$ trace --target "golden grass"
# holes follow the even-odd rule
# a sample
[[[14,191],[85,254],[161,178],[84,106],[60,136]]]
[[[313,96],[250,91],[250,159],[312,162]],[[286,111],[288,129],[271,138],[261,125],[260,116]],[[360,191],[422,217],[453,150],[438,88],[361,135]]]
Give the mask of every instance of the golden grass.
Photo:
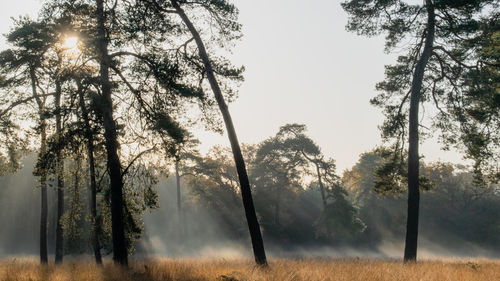
[[[147,261],[134,261],[128,269],[124,269],[107,261],[102,268],[89,261],[70,261],[58,266],[50,265],[41,267],[35,259],[9,259],[0,261],[0,281],[75,281],[86,280],[109,281],[168,281],[172,280],[187,281],[237,281],[249,280],[262,281],[266,280],[275,281],[332,280],[402,280],[406,281],[429,280],[449,281],[500,280],[500,261],[488,260],[469,260],[423,261],[411,264],[404,264],[400,262],[383,260],[339,260],[315,259],[296,260],[278,259],[271,260],[269,268],[259,268],[250,260],[198,259],[158,259]]]

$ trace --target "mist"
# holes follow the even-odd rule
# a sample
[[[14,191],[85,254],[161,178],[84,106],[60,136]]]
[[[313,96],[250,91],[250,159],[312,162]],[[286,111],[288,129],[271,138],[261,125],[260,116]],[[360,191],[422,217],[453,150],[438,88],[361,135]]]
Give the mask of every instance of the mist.
[[[187,234],[180,237],[176,211],[175,179],[171,177],[160,182],[158,188],[160,208],[152,210],[144,215],[144,234],[140,241],[138,253],[156,257],[219,258],[252,258],[250,239],[236,239],[230,235],[232,231],[225,229],[218,221],[216,215],[207,210],[203,212],[195,212],[190,208],[194,208],[186,198],[190,196],[188,187],[184,186],[182,196],[187,204],[184,210],[186,218]],[[406,197],[396,198],[388,196],[382,200],[395,205],[402,217],[397,222],[400,233],[390,233],[386,231],[384,240],[373,245],[355,245],[351,243],[341,243],[334,246],[319,242],[310,242],[303,245],[276,241],[267,236],[264,229],[263,234],[267,255],[272,258],[369,258],[402,259],[404,247],[404,238],[406,203]],[[463,258],[483,257],[488,258],[500,258],[500,252],[498,248],[486,248],[469,241],[464,240],[456,235],[445,234],[443,230],[427,223],[434,214],[428,212],[424,206],[421,211],[421,222],[419,241],[419,257],[424,259]],[[380,217],[376,224],[384,225],[381,222],[392,218]],[[247,237],[247,229],[240,229],[242,236]],[[319,191],[315,191],[316,198],[318,205],[320,199]],[[244,221],[244,213],[234,214]],[[423,194],[421,199],[424,203],[429,194]],[[378,230],[384,232],[383,228]]]
[[[177,210],[175,177],[171,176],[159,180],[156,188],[158,199],[158,208],[145,211],[143,215],[143,230],[141,238],[135,243],[135,257],[208,258],[252,258],[251,245],[247,229],[244,224],[236,229],[228,227],[227,219],[244,222],[244,214],[241,209],[233,213],[231,218],[224,217],[205,205],[200,205],[192,191],[188,181],[181,180],[182,215],[180,224]],[[376,202],[375,206],[385,206],[390,208],[390,213],[400,216],[375,216],[369,226],[373,225],[376,229],[365,229],[365,234],[369,231],[378,233],[383,237],[378,241],[365,241],[362,237],[346,241],[320,239],[298,242],[277,239],[267,232],[267,224],[261,224],[268,257],[275,258],[369,258],[401,259],[404,247],[406,196],[382,196],[371,194]],[[23,166],[17,173],[0,177],[0,257],[25,256],[37,255],[39,250],[39,224],[40,194],[37,178],[33,176],[34,156],[30,154],[23,159]],[[421,221],[419,243],[419,256],[424,259],[461,258],[481,257],[498,258],[500,252],[498,247],[480,245],[474,242],[465,240],[460,233],[450,234],[443,225],[435,225],[435,214],[429,206],[436,195],[431,192],[422,194]],[[301,205],[293,205],[293,212],[282,213],[286,216],[314,221],[319,211],[320,197],[319,191],[311,187],[306,196],[297,202]],[[49,254],[54,254],[56,209],[56,191],[53,184],[48,187],[49,201],[49,215],[48,234]],[[88,201],[88,191],[86,186],[82,186],[82,201]],[[83,256],[91,254],[90,242],[88,242]],[[303,229],[302,232],[310,232],[314,236],[313,229]],[[395,231],[386,229],[389,223]],[[261,211],[256,201],[257,213]],[[481,214],[477,214],[477,219],[481,219]]]

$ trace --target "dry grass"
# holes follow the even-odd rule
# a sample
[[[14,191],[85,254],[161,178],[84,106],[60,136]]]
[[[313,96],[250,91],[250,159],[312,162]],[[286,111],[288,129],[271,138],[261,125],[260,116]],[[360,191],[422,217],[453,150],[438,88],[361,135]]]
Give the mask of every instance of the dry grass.
[[[115,281],[165,281],[174,280],[185,281],[189,280],[198,281],[206,280],[215,281],[271,280],[275,281],[288,280],[292,281],[311,280],[429,280],[450,281],[500,280],[500,261],[486,260],[470,260],[425,261],[414,264],[404,264],[395,261],[377,260],[324,260],[320,259],[292,260],[280,259],[271,261],[269,268],[265,269],[256,267],[251,260],[227,260],[221,259],[213,260],[203,259],[199,260],[189,259],[158,259],[150,261],[137,261],[132,263],[129,269],[123,269],[107,261],[103,267],[99,267],[88,261],[75,261],[67,262],[60,266],[40,266],[35,259],[9,259],[0,262],[0,281],[78,281],[82,280]]]

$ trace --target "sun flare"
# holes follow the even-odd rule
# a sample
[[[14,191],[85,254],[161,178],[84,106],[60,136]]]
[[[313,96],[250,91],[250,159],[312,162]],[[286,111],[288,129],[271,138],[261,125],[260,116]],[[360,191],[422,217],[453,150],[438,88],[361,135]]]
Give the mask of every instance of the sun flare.
[[[73,50],[77,49],[78,45],[78,37],[72,36],[71,37],[67,37],[64,39],[62,47],[65,49],[69,50]]]

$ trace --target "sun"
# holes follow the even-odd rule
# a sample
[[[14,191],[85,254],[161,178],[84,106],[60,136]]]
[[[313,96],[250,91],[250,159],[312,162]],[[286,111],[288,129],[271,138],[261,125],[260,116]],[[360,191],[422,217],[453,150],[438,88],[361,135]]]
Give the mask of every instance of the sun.
[[[73,36],[69,36],[65,38],[63,42],[62,47],[67,50],[76,50],[78,47],[78,37]]]
[[[79,38],[75,36],[69,36],[69,35],[63,38],[62,39],[60,45],[63,56],[67,58],[71,61],[75,61],[76,60],[80,57],[81,53],[80,49]]]

